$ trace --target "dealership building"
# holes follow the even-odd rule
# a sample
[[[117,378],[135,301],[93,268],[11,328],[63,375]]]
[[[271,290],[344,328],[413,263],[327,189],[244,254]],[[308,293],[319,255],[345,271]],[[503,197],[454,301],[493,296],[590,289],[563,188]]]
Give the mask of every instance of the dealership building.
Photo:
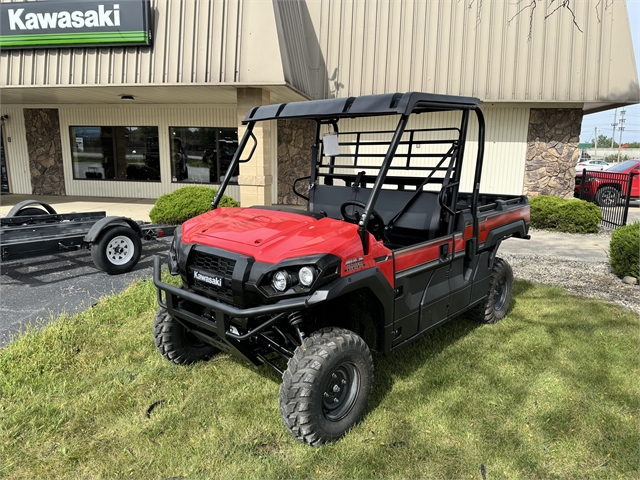
[[[316,99],[411,91],[478,97],[482,102],[487,128],[482,192],[572,195],[582,115],[640,102],[640,94],[625,0],[565,2],[510,2],[503,0],[366,0],[52,0],[25,2],[0,0],[0,104],[2,148],[2,191],[16,194],[154,198],[189,184],[219,185],[225,175],[232,176],[228,193],[244,205],[298,202],[290,190],[294,179],[308,174],[313,125],[303,122],[281,121],[263,122],[253,131],[261,141],[253,159],[235,172],[226,171],[244,127],[240,123],[252,106]],[[358,127],[366,129],[381,119],[358,119]],[[466,155],[474,156],[473,139]]]

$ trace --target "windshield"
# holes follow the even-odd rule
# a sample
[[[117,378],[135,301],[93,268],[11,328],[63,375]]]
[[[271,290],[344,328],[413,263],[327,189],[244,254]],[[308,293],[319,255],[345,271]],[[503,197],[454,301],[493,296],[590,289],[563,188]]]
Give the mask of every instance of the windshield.
[[[621,163],[613,165],[613,166],[606,170],[609,172],[622,172],[627,170],[632,167],[640,161],[638,160],[628,160]]]

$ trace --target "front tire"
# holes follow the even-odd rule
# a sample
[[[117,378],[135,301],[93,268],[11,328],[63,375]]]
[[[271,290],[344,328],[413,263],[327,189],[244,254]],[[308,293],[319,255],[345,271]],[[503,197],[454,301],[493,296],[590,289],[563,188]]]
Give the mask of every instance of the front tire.
[[[488,295],[485,301],[469,311],[469,316],[472,320],[487,324],[493,324],[505,317],[510,306],[513,292],[513,272],[508,262],[496,256],[490,279],[490,285]]]
[[[620,191],[612,186],[605,186],[598,189],[595,198],[596,204],[601,207],[614,207],[619,203],[620,199]]]
[[[164,307],[158,307],[156,315],[154,319],[153,330],[154,342],[159,352],[168,360],[179,365],[189,365],[199,361],[204,361],[208,360],[219,352],[218,349],[201,341],[170,315]]]
[[[347,329],[327,328],[316,332],[304,340],[303,344],[296,348],[294,355],[289,361],[280,390],[280,411],[283,422],[295,438],[308,445],[317,446],[336,440],[342,436],[360,420],[367,406],[373,383],[373,362],[370,351],[363,339]]]
[[[142,246],[141,240],[137,233],[131,228],[122,226],[118,226],[109,229],[103,232],[96,243],[92,245],[91,250],[93,260],[96,267],[111,275],[125,273],[133,269],[140,259]]]

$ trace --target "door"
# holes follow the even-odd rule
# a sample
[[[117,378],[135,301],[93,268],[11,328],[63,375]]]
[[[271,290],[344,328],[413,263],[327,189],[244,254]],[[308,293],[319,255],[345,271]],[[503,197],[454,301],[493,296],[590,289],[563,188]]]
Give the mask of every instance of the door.
[[[446,318],[449,299],[449,271],[451,267],[451,254],[453,245],[452,236],[446,236],[413,246],[394,251],[396,297],[395,304],[394,338],[392,340],[392,348],[413,336]]]

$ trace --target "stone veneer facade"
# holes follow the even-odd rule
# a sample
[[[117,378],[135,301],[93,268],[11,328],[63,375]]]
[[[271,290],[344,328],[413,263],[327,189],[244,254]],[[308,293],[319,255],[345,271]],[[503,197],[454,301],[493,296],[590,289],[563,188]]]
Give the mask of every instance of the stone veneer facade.
[[[530,197],[540,195],[551,195],[563,198],[573,198],[575,179],[575,168],[580,152],[578,148],[579,137],[583,113],[581,109],[542,109],[532,108],[530,114],[527,143],[527,149],[524,184],[524,193]]]
[[[293,192],[292,187],[296,178],[310,176],[311,148],[314,140],[316,123],[309,120],[278,120],[278,204],[293,205],[306,205],[307,201],[299,197]],[[300,181],[297,187],[298,191],[306,194],[308,190],[308,181]]]
[[[61,147],[58,109],[24,109],[24,113],[32,190],[34,195],[66,195]]]

